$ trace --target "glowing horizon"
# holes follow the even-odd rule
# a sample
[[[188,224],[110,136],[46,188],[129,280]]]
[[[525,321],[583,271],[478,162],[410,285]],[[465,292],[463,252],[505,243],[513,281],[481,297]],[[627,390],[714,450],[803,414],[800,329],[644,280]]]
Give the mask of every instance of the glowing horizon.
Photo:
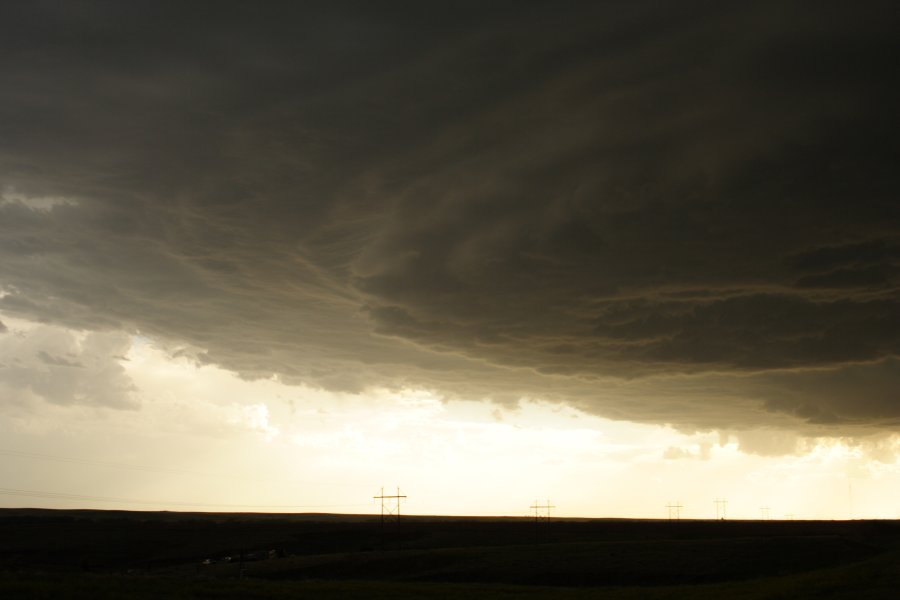
[[[292,510],[362,514],[378,508],[370,498],[380,487],[400,487],[408,496],[403,513],[466,516],[527,516],[533,499],[552,499],[554,517],[667,518],[666,503],[681,502],[683,519],[716,518],[714,498],[727,497],[729,519],[760,519],[760,507],[771,506],[771,518],[820,519],[898,518],[895,506],[880,490],[900,484],[900,460],[886,460],[900,445],[898,435],[858,441],[835,438],[794,438],[789,444],[783,431],[714,431],[687,433],[668,427],[608,420],[559,404],[530,399],[508,404],[443,399],[427,390],[380,390],[340,394],[280,383],[275,379],[247,381],[217,367],[171,356],[147,337],[133,337],[119,363],[135,388],[141,410],[108,410],[36,403],[4,423],[0,469],[5,481],[23,481],[12,488],[64,494],[60,499],[0,494],[0,507],[18,506],[150,510],[273,512]],[[7,319],[24,343],[74,335],[64,329]],[[116,457],[104,457],[108,446],[121,448]],[[764,494],[758,488],[763,480],[771,486]]]

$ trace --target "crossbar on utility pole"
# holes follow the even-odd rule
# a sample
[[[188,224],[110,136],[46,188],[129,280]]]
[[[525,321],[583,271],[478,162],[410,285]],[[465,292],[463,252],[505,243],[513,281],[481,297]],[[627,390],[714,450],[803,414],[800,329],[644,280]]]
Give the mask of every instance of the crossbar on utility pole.
[[[549,498],[543,505],[537,500],[529,508],[534,511],[535,537],[535,541],[539,541],[541,537],[541,531],[542,529],[549,533],[549,526],[551,515],[551,510],[556,507],[550,503]],[[541,525],[542,521],[545,525]]]
[[[680,520],[680,513],[683,506],[680,502],[666,504],[668,511],[668,516],[669,520]]]
[[[551,509],[556,508],[554,505],[551,505],[549,500],[546,501],[546,504],[542,505],[536,500],[534,505],[528,507],[534,510],[535,522],[539,522],[542,519],[549,523],[551,515]],[[544,513],[539,511],[547,511]]]
[[[401,500],[408,496],[402,495],[398,486],[396,495],[386,495],[382,486],[380,495],[372,497],[375,499],[379,499],[381,504],[381,527],[383,533],[386,517],[393,518],[399,529],[401,510]],[[394,501],[388,503],[385,501]]]

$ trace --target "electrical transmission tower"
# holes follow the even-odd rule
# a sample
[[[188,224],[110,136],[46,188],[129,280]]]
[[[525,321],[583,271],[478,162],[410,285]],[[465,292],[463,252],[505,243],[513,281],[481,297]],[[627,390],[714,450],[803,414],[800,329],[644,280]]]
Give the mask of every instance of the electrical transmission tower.
[[[537,499],[529,508],[534,511],[535,536],[535,540],[538,541],[542,538],[542,530],[544,535],[548,535],[550,529],[549,525],[551,516],[551,510],[556,507],[550,503],[549,498],[543,505]]]
[[[385,495],[383,486],[380,495],[373,497],[381,502],[381,528],[383,533],[386,521],[393,520],[396,524],[396,526],[399,530],[401,511],[401,500],[407,497],[401,494],[398,486],[396,495]]]
[[[542,505],[536,500],[533,506],[528,507],[534,511],[534,518],[536,523],[537,523],[543,520],[549,524],[551,516],[551,509],[556,508],[555,506],[551,505],[549,499]]]
[[[675,520],[680,520],[681,508],[682,510],[683,506],[680,502],[666,504],[668,511],[668,517],[670,521]]]
[[[726,512],[728,500],[724,498],[716,498],[714,501],[716,505],[716,519],[724,520],[727,516]]]
[[[770,507],[766,506],[762,507],[760,507],[761,517],[762,520],[770,520]]]

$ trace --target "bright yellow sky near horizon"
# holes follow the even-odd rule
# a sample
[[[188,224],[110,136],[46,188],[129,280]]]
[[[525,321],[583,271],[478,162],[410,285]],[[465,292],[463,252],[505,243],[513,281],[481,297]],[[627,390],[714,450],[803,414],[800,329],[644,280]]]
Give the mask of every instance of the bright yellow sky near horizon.
[[[681,503],[683,518],[714,518],[716,498],[726,498],[728,518],[757,519],[767,506],[770,519],[900,518],[894,491],[900,490],[900,436],[884,434],[867,438],[798,438],[792,432],[771,430],[681,432],[669,427],[608,420],[532,397],[510,405],[471,401],[446,401],[425,389],[378,389],[359,394],[340,394],[266,380],[248,381],[215,366],[200,366],[184,358],[174,358],[153,339],[131,336],[127,353],[118,361],[132,383],[136,406],[125,408],[55,404],[21,393],[0,405],[0,507],[90,508],[101,509],[368,513],[380,509],[372,498],[382,487],[408,495],[402,512],[412,514],[527,516],[535,500],[552,502],[556,516],[667,518],[667,503]],[[14,336],[5,336],[0,347],[4,360],[47,342],[84,343],[84,334],[3,316]]]

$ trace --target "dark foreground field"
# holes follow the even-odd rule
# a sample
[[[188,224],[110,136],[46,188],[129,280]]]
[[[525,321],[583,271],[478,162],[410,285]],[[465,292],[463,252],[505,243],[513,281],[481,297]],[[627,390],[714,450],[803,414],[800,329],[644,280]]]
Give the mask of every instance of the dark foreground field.
[[[310,515],[256,515],[79,511],[0,510],[0,598],[442,598],[460,596],[471,598],[819,598],[895,598],[900,590],[900,523],[889,521],[814,522],[563,520],[538,525],[525,519],[405,518],[399,531],[391,527],[383,531],[377,518],[361,516]]]

